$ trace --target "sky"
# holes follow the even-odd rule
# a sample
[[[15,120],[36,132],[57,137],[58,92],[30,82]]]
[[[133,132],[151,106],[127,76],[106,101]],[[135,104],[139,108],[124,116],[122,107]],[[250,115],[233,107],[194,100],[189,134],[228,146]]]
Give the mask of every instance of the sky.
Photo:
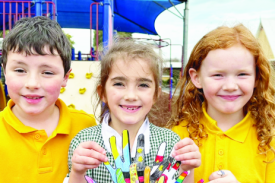
[[[261,18],[275,18],[275,0],[189,0],[188,39],[188,58],[194,46],[200,39],[202,37],[210,31],[222,25],[233,26],[239,23],[242,23],[251,30],[251,31],[255,36],[258,29]],[[171,58],[181,59],[181,46],[183,43],[183,20],[166,10],[157,17],[155,24],[156,31],[161,37],[163,39],[169,43],[171,42]],[[75,43],[74,48],[75,46],[76,51],[82,51],[82,53],[89,53],[89,47],[90,43],[89,39],[91,31],[83,29],[64,29],[65,32],[71,34]],[[133,38],[146,38],[159,39],[159,36],[155,36],[143,34],[134,33]],[[170,47],[168,46],[161,49],[164,58],[170,60]],[[175,6],[182,15],[186,4],[182,4]],[[178,13],[175,7],[168,9],[176,14]]]

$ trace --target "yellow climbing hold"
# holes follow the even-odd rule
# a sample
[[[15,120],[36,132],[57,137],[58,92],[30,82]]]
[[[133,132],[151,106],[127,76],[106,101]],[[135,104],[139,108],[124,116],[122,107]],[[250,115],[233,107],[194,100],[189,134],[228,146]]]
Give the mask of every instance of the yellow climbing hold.
[[[138,148],[137,151],[139,153],[141,153],[143,151],[142,148]]]
[[[73,79],[74,77],[74,73],[70,73],[69,75],[69,79]]]
[[[143,161],[143,157],[141,155],[138,159],[139,162],[142,162]]]
[[[68,108],[70,108],[75,109],[75,105],[74,104],[70,104],[69,106],[68,104]]]
[[[93,76],[93,73],[86,73],[86,78],[89,79]]]
[[[86,88],[80,88],[79,91],[80,94],[84,94],[86,92]]]
[[[62,93],[66,90],[65,89],[63,86],[60,90],[60,93]]]

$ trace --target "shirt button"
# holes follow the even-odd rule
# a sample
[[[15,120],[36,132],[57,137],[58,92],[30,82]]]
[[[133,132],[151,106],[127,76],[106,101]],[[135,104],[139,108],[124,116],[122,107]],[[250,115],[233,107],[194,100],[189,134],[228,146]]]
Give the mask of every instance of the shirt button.
[[[40,139],[41,135],[40,137],[40,134],[35,134],[34,138],[37,140]]]
[[[221,163],[218,165],[218,169],[221,170],[223,169],[223,164]]]
[[[218,153],[221,157],[224,153],[224,151],[223,150],[219,150]]]
[[[224,139],[225,137],[224,133],[223,135],[222,133],[220,136],[221,139]]]
[[[47,151],[45,147],[43,150],[43,155],[46,155],[47,153]]]

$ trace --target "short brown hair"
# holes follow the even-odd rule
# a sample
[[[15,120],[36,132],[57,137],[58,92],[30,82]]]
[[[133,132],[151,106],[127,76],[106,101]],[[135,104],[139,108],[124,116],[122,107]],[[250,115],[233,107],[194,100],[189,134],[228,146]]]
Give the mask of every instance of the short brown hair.
[[[45,47],[49,47],[51,54],[55,55],[54,51],[56,50],[60,56],[63,62],[64,74],[65,74],[70,70],[71,64],[71,47],[69,41],[63,32],[60,26],[57,22],[46,17],[40,16],[30,18],[23,18],[16,22],[15,26],[13,28],[3,40],[2,55],[2,59],[4,70],[7,62],[8,51],[14,51],[20,53],[25,53],[28,55],[38,54],[41,55],[46,55],[45,51]]]

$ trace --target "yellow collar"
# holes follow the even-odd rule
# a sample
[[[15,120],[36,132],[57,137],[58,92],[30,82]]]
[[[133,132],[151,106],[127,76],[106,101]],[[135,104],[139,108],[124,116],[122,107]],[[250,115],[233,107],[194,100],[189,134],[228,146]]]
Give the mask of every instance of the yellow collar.
[[[206,126],[207,133],[220,134],[224,134],[230,138],[236,141],[243,143],[245,140],[248,134],[250,129],[254,123],[254,119],[252,117],[250,112],[248,112],[246,116],[238,123],[234,126],[228,130],[224,132],[217,126],[217,122],[213,119],[207,114],[205,104],[203,104],[202,107],[203,112],[202,123],[203,121],[205,128]]]
[[[71,121],[70,114],[69,110],[64,102],[60,99],[58,99],[55,104],[59,109],[60,115],[58,124],[52,135],[53,136],[55,136],[57,134],[69,134],[71,126]],[[6,122],[7,123],[20,133],[27,133],[31,132],[38,131],[37,129],[27,126],[24,125],[13,113],[11,109],[16,104],[11,100],[9,100],[9,101],[6,108],[3,111],[3,115],[4,119]]]

